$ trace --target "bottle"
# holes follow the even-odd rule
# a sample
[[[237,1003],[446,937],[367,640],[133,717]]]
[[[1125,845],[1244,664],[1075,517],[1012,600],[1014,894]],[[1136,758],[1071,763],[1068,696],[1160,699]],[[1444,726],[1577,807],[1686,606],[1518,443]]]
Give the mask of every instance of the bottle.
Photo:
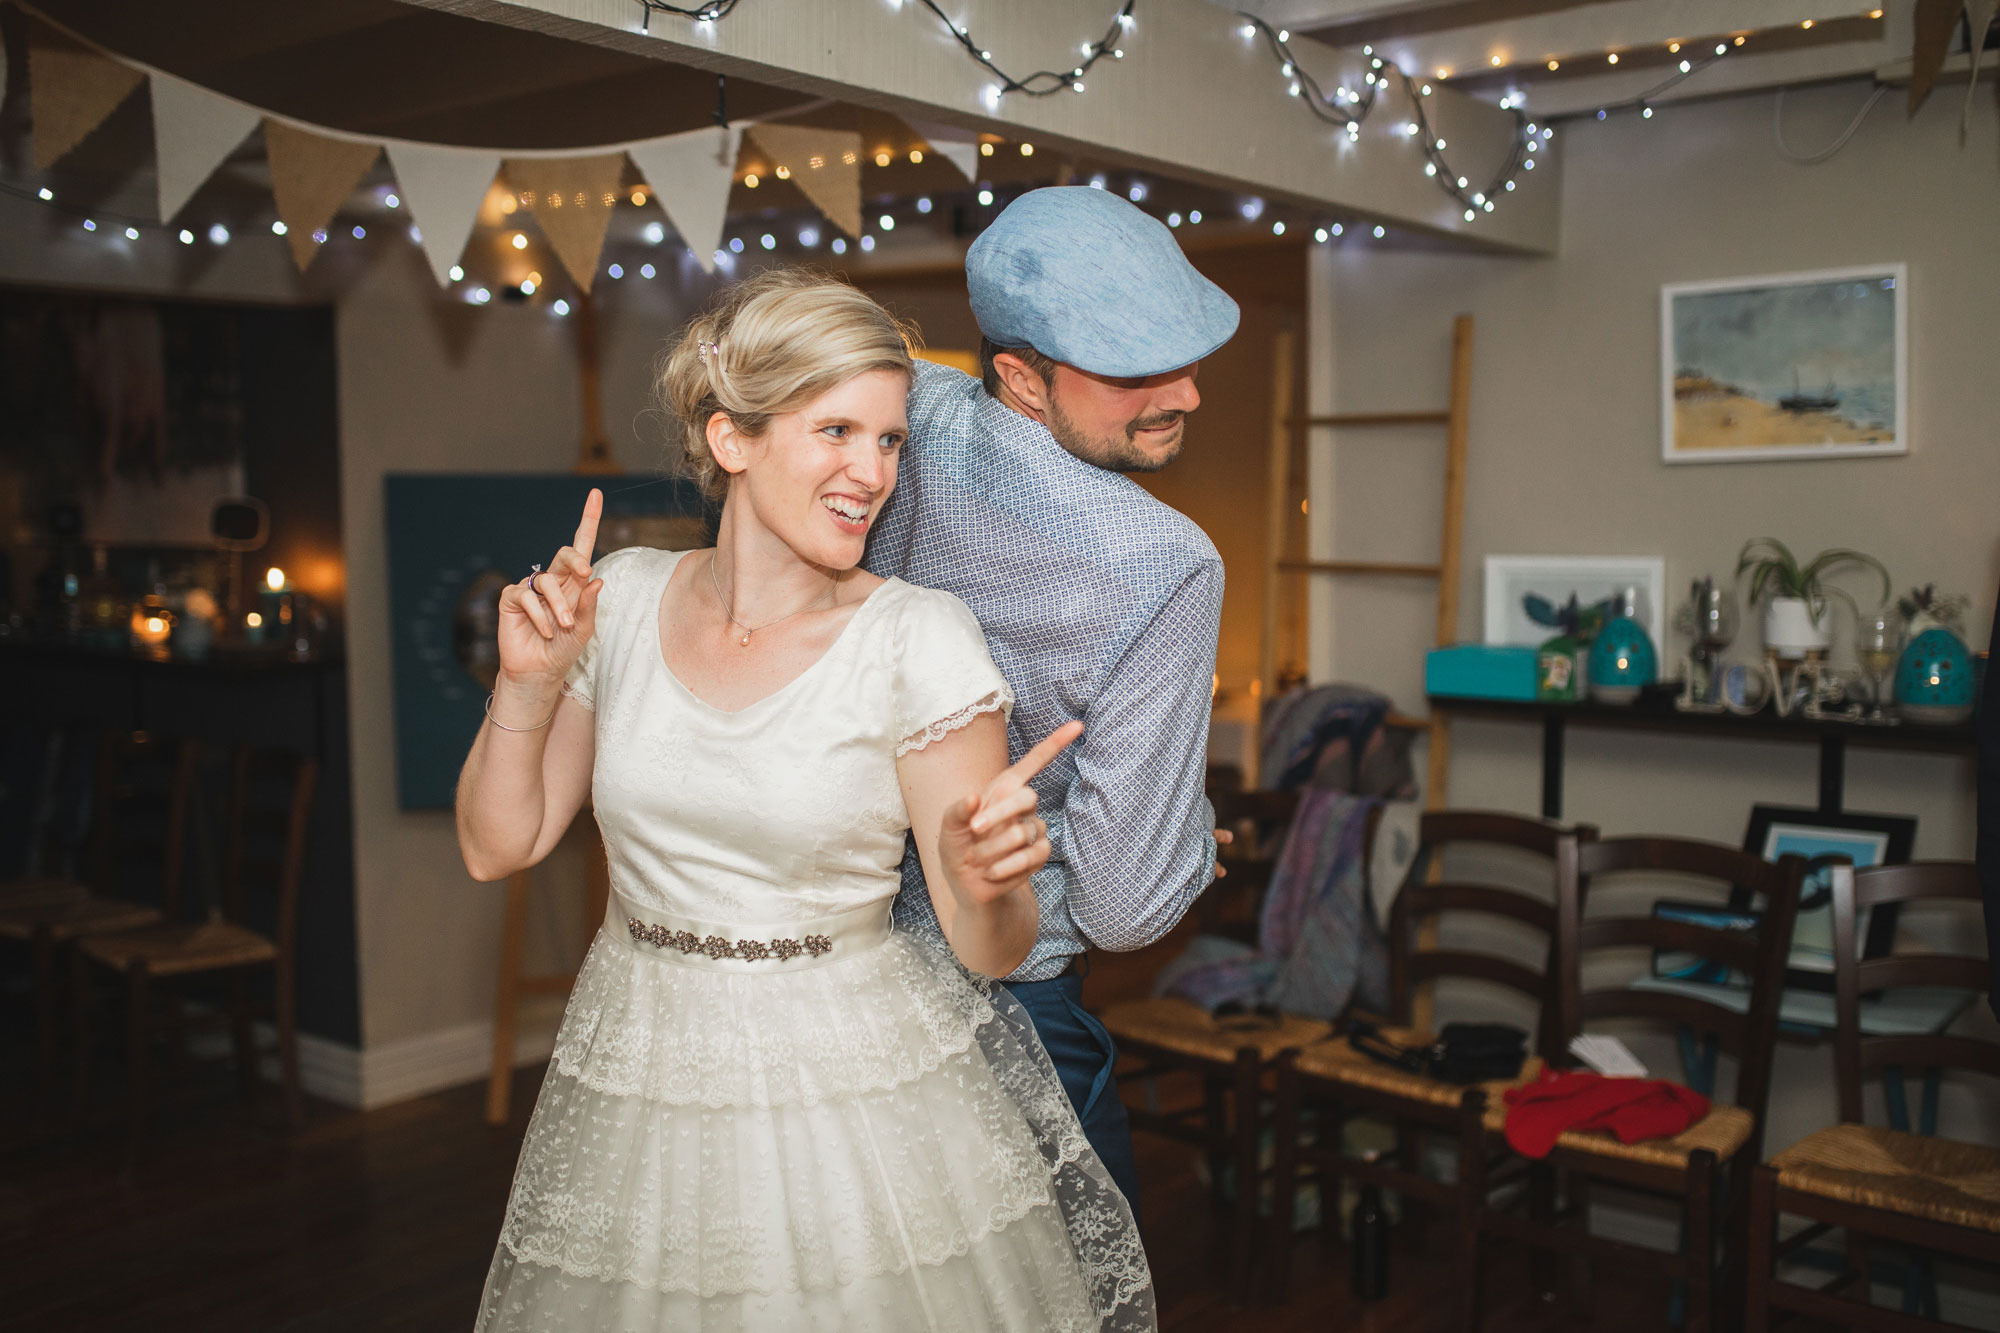
[[[1349,1220],[1352,1295],[1357,1299],[1370,1301],[1382,1298],[1387,1290],[1388,1243],[1388,1219],[1379,1188],[1370,1182],[1360,1186]],[[1364,1161],[1375,1162],[1377,1154],[1370,1152],[1364,1155]]]

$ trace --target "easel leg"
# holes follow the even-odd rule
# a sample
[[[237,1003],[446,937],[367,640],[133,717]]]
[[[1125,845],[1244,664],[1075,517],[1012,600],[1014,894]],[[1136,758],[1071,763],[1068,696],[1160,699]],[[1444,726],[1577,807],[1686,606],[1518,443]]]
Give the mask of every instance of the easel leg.
[[[524,869],[509,876],[494,1015],[492,1059],[487,1091],[486,1122],[497,1127],[506,1123],[510,1114],[513,1056],[519,1008],[523,940],[530,876]]]

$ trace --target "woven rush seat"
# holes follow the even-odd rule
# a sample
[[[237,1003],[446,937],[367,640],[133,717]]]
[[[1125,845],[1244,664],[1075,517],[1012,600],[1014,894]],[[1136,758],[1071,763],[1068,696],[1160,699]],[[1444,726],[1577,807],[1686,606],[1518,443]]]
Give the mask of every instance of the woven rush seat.
[[[1564,1131],[1557,1140],[1557,1149],[1682,1170],[1695,1151],[1706,1148],[1720,1161],[1727,1161],[1749,1140],[1756,1127],[1755,1117],[1746,1109],[1730,1105],[1713,1104],[1709,1114],[1681,1134],[1670,1139],[1649,1139],[1627,1144],[1605,1131]],[[1497,1095],[1489,1101],[1485,1119],[1486,1128],[1496,1133],[1503,1131],[1508,1105]]]
[[[40,901],[0,902],[0,938],[23,940],[34,938],[40,929],[46,929],[51,940],[61,941],[101,933],[143,929],[161,920],[160,910],[139,903],[52,891]]]
[[[1282,1014],[1274,1018],[1258,1015],[1245,1015],[1216,1018],[1192,1002],[1170,997],[1158,997],[1112,1005],[1098,1016],[1117,1041],[1147,1044],[1181,1054],[1229,1064],[1239,1049],[1251,1046],[1266,1062],[1286,1048],[1306,1046],[1329,1035],[1332,1026],[1323,1021]]]
[[[91,937],[78,946],[90,957],[120,971],[141,960],[155,976],[274,962],[278,949],[270,939],[228,921],[215,921],[192,927],[175,926]]]
[[[1855,1124],[1841,1124],[1818,1131],[1772,1158],[1780,1187],[1871,1208],[1992,1233],[2000,1233],[2000,1150],[1980,1145]]]
[[[1540,1057],[1528,1057],[1516,1078],[1481,1082],[1473,1085],[1459,1084],[1403,1070],[1377,1060],[1352,1047],[1343,1035],[1302,1050],[1295,1063],[1300,1074],[1443,1107],[1458,1106],[1467,1087],[1476,1086],[1486,1091],[1489,1105],[1498,1101],[1506,1089],[1538,1076]],[[1405,1048],[1429,1046],[1436,1038],[1421,1029],[1384,1027],[1377,1030],[1385,1040]]]

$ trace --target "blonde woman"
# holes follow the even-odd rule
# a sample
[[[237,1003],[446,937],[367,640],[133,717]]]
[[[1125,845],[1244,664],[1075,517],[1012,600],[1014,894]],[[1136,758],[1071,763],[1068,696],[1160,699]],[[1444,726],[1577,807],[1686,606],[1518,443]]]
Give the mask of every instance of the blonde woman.
[[[546,856],[589,794],[610,856],[613,908],[578,978],[527,1136],[480,1312],[481,1330],[1151,1328],[1151,1280],[1128,1207],[1093,1153],[1026,1015],[987,977],[1007,975],[1028,954],[1038,923],[1029,879],[1049,855],[1029,779],[1081,731],[1066,725],[1009,768],[1006,729],[1012,698],[970,613],[954,597],[859,569],[869,528],[894,487],[912,365],[904,332],[880,307],[844,283],[775,272],[741,285],[688,329],[664,365],[661,396],[683,430],[689,471],[723,503],[716,548],[676,553],[633,548],[591,560],[600,499],[593,491],[573,543],[501,598],[499,681],[459,784],[458,821],[464,859],[476,878],[493,881]],[[906,835],[912,835],[951,956],[890,926]]]

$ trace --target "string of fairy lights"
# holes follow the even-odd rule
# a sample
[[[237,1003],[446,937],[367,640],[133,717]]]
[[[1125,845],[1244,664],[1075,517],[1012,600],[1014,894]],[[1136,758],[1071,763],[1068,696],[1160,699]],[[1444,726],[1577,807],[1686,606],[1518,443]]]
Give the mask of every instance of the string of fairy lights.
[[[1328,89],[1295,58],[1289,31],[1244,12],[1243,35],[1263,42],[1288,90],[1312,115],[1356,140],[1364,123],[1388,105],[1391,87],[1400,86],[1411,112],[1399,130],[1417,141],[1425,173],[1462,208],[1466,222],[1493,211],[1500,196],[1517,188],[1519,174],[1531,170],[1554,129],[1529,119],[1521,110],[1522,95],[1510,92],[1498,104],[1513,115],[1515,128],[1506,157],[1481,185],[1454,170],[1446,155],[1449,146],[1428,112],[1434,86],[1363,46],[1361,78]],[[1039,70],[1018,78],[1007,73],[963,25],[952,21],[938,0],[913,0],[939,20],[969,57],[1000,80],[986,94],[993,106],[1009,92],[1036,98],[1085,92],[1085,78],[1101,60],[1123,60],[1137,0],[1123,0],[1099,40],[1080,44],[1080,61],[1067,71]],[[36,201],[79,219],[82,231],[133,244],[156,232],[186,245],[226,246],[233,238],[227,222],[179,226],[59,200],[50,186],[28,187],[0,180],[0,194]],[[1671,42],[1666,49],[1675,66],[1663,80],[1638,95],[1598,108],[1595,119],[1630,110],[1650,120],[1656,98],[1744,45],[1744,34],[1714,44]],[[654,12],[709,25],[729,16],[742,0],[706,0],[694,6],[665,0],[638,0],[648,20]],[[852,241],[835,235],[826,247],[834,256],[872,252],[896,225],[894,204],[882,210],[870,230]],[[713,258],[726,274],[746,252],[779,248],[778,228],[729,237]],[[370,221],[341,218],[313,234],[320,245],[339,232],[360,241],[370,236]],[[494,295],[454,264],[449,277],[463,299],[485,305]],[[810,253],[821,246],[821,228],[816,221],[796,228],[797,248]],[[1170,228],[1202,223],[1200,208],[1163,215]],[[392,188],[372,187],[378,206],[392,214],[401,204]],[[978,208],[993,208],[997,197],[991,182],[975,182]],[[1253,198],[1238,205],[1243,220],[1255,223],[1264,213],[1264,201]],[[1343,235],[1348,228],[1336,222],[1317,227],[1313,238],[1323,243]],[[650,245],[662,245],[668,231],[656,220],[639,231]],[[532,296],[541,283],[537,273],[531,280],[502,289],[510,296]],[[1146,199],[1147,185],[1135,180],[1125,190],[1135,204]],[[600,270],[615,281],[626,277],[626,266],[614,260]],[[918,215],[931,214],[934,200],[927,194],[912,201]],[[652,279],[660,269],[650,262],[635,266],[634,275]],[[570,302],[559,297],[549,304],[558,316],[570,313]],[[421,234],[413,222],[401,225],[412,243],[421,243]],[[268,226],[275,237],[285,237],[288,224],[276,218]],[[374,220],[377,233],[396,230],[396,220]],[[875,154],[876,166],[888,166],[892,156],[885,149]],[[1034,154],[1031,142],[1016,145],[1022,157]],[[1287,223],[1276,219],[1270,230],[1282,237]],[[997,147],[988,139],[979,148],[989,158]],[[754,189],[759,177],[751,172],[740,183]],[[1101,173],[1086,183],[1109,189]],[[909,151],[911,163],[923,162],[922,150]],[[511,242],[518,250],[527,238],[517,232]],[[1386,228],[1376,225],[1372,235],[1382,240]],[[1618,52],[1610,52],[1607,63],[1618,64]]]

